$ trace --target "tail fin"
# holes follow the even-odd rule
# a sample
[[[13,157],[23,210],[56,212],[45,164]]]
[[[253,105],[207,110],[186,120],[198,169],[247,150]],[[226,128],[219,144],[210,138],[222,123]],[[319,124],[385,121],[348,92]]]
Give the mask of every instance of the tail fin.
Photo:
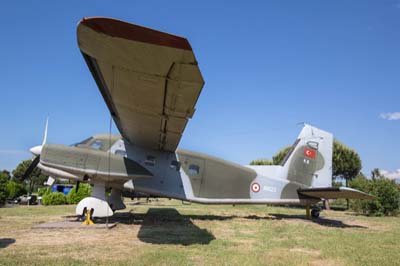
[[[305,124],[296,141],[283,160],[281,164],[283,167],[283,173],[287,180],[310,187],[330,187],[332,182],[332,162],[333,140],[333,134]]]

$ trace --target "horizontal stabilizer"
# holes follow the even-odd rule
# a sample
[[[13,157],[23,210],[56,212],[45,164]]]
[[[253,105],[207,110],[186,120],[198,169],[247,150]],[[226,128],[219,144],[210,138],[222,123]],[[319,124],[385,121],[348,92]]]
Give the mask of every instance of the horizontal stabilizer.
[[[350,188],[344,187],[320,187],[322,188],[317,188],[299,189],[298,192],[301,195],[309,197],[324,199],[335,199],[339,198],[352,199],[363,199],[372,200],[376,198],[373,196],[358,190]]]

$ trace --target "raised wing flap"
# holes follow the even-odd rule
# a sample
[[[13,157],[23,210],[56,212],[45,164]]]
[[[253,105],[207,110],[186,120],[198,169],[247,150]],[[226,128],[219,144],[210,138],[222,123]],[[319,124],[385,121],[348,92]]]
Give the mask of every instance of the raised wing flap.
[[[179,117],[186,117],[191,118],[195,112],[194,104],[199,96],[199,94],[204,83],[201,74],[197,65],[187,64],[182,64],[178,63],[173,65],[168,75],[167,94],[166,100],[165,109],[166,114]]]
[[[321,188],[317,188],[299,189],[298,192],[301,195],[315,198],[326,199],[335,199],[339,198],[354,199],[363,199],[372,200],[376,198],[373,196],[358,190],[350,188],[344,187],[323,187]]]
[[[104,98],[117,126],[124,138],[136,145],[148,148],[172,151],[176,149],[189,118],[193,116],[196,103],[204,83],[193,52],[187,40],[181,37],[161,32],[109,18],[89,18],[81,21],[77,28],[78,43],[83,55]]]

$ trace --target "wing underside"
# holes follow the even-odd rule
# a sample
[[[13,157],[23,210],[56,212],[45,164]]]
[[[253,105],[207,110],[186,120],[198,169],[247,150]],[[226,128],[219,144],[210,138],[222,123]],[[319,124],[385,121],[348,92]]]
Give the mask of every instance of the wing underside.
[[[339,198],[352,199],[365,199],[370,200],[375,199],[375,197],[368,194],[355,189],[344,187],[323,187],[321,188],[317,188],[299,189],[298,192],[300,195],[308,197],[324,199],[335,199]]]
[[[107,18],[90,18],[82,20],[79,24],[77,31],[79,47],[121,134],[131,143],[147,148],[170,151],[174,151],[178,145],[189,118],[193,116],[196,103],[204,83],[193,52],[191,47],[186,39],[176,36],[120,21]]]

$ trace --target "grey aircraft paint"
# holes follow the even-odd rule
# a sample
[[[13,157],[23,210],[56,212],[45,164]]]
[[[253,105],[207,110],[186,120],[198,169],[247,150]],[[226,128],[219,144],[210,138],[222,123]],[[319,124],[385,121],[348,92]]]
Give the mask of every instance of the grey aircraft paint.
[[[133,186],[135,191],[196,202],[221,203],[283,203],[287,201],[301,203],[298,192],[298,188],[307,188],[311,187],[316,174],[330,166],[325,163],[324,156],[329,156],[320,152],[321,147],[325,151],[332,153],[332,135],[316,128],[305,125],[289,157],[282,166],[243,166],[201,153],[178,149],[175,153],[143,148],[128,143],[118,136],[109,137],[102,135],[94,136],[88,141],[78,144],[74,147],[48,144],[44,146],[41,164],[50,167],[56,167],[77,175],[88,173],[91,178],[103,179],[110,186],[116,186],[120,189],[124,182],[133,179]],[[110,138],[114,141],[109,151],[102,151],[97,147],[104,145]],[[328,173],[326,177],[319,175],[319,179],[330,180],[329,169],[325,169]],[[304,151],[313,148],[313,153],[311,157],[306,155]],[[309,143],[310,139],[314,140],[312,148]],[[117,179],[123,182],[110,182]],[[91,145],[95,142],[99,145]]]

